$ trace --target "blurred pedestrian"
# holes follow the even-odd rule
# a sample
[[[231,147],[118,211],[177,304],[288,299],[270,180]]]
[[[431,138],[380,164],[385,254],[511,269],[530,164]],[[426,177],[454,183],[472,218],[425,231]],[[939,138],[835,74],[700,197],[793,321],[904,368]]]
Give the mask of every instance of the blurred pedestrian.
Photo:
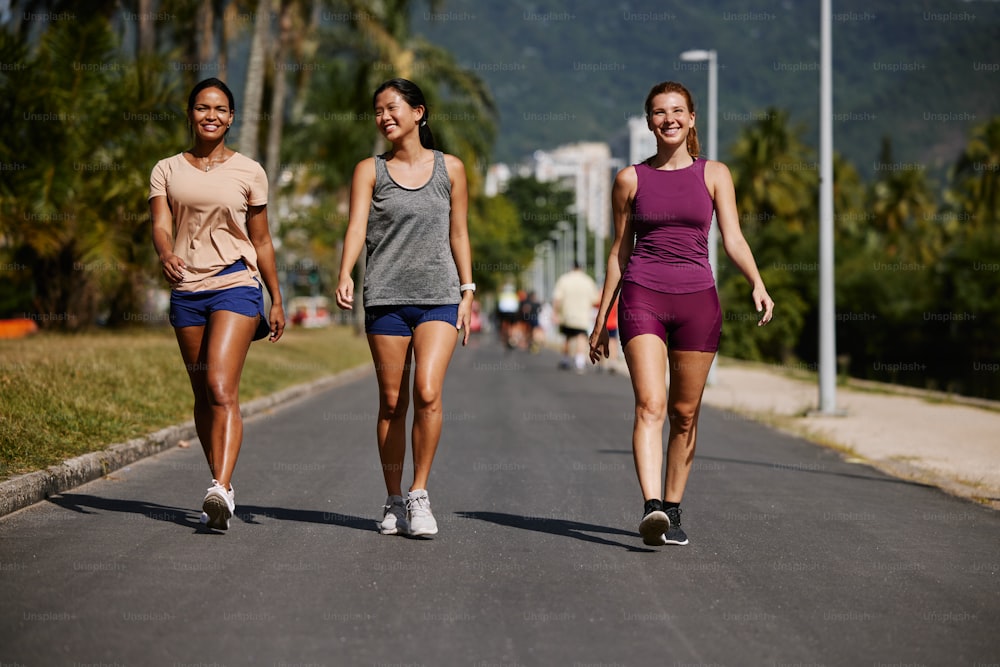
[[[583,271],[580,265],[575,262],[573,269],[560,276],[555,283],[553,294],[554,311],[560,332],[564,337],[562,359],[559,367],[566,369],[573,368],[579,373],[583,373],[586,365],[588,329],[593,321],[593,311],[600,297],[600,293],[593,278]]]
[[[534,291],[528,291],[522,300],[519,307],[520,325],[523,329],[522,342],[522,349],[529,349],[533,354],[539,351],[545,334],[541,329],[539,320],[540,316],[541,306]]]
[[[242,443],[243,429],[239,401],[240,377],[251,342],[269,336],[272,342],[279,340],[286,326],[267,214],[268,182],[263,168],[256,161],[225,146],[225,138],[236,116],[233,95],[224,82],[212,77],[195,84],[188,98],[187,116],[193,137],[192,148],[157,162],[150,175],[150,204],[153,242],[165,277],[171,286],[170,317],[193,390],[195,426],[213,479],[203,501],[201,522],[211,528],[226,530],[236,508],[232,477]],[[265,314],[261,278],[271,298],[270,312]]]
[[[611,304],[620,293],[620,333],[635,395],[635,416],[632,441],[636,468],[645,503],[639,529],[645,545],[688,544],[688,539],[680,524],[680,506],[695,452],[698,417],[707,376],[719,346],[722,316],[711,266],[708,261],[708,232],[715,212],[726,253],[750,284],[752,302],[760,315],[759,326],[770,322],[774,307],[740,227],[732,178],[725,163],[701,159],[695,124],[695,111],[690,92],[679,83],[665,82],[652,87],[645,101],[646,122],[656,141],[657,153],[643,162],[623,169],[616,176],[612,195],[615,238],[610,250],[603,295],[590,341],[592,362],[608,356],[609,336],[606,324]],[[670,421],[665,482],[662,487],[663,429],[666,418]],[[669,393],[665,380],[669,361]]]
[[[431,537],[438,532],[426,487],[442,430],[442,391],[446,372],[460,334],[464,345],[468,342],[475,285],[472,281],[471,254],[467,225],[467,187],[464,165],[459,159],[436,150],[428,122],[429,110],[422,91],[411,81],[396,78],[382,83],[372,96],[376,127],[392,146],[386,153],[360,161],[353,174],[348,226],[345,237],[336,297],[339,308],[352,309],[354,301],[354,282],[350,274],[363,248],[367,257],[363,288],[366,333],[373,358],[379,390],[379,408],[376,432],[387,496],[379,526],[381,533]],[[412,391],[414,407],[412,431],[413,481],[404,500],[402,490],[411,368],[414,374]]]
[[[502,287],[498,296],[496,310],[496,316],[500,340],[504,347],[511,349],[514,345],[513,341],[518,318],[518,312],[520,301],[513,283],[506,282]]]

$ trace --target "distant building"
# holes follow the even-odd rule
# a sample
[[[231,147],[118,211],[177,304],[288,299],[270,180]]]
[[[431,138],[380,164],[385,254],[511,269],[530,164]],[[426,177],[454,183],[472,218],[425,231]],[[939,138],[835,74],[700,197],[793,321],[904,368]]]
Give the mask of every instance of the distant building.
[[[587,229],[600,239],[610,236],[611,187],[614,174],[610,148],[605,142],[583,142],[561,146],[551,151],[536,151],[532,157],[532,170],[536,179],[544,182],[561,181],[575,194],[574,211],[581,216]]]
[[[648,128],[646,119],[643,117],[633,117],[628,120],[629,144],[629,164],[636,164],[648,158],[656,153],[656,143],[655,138],[652,133]]]
[[[492,197],[504,192],[512,176],[510,168],[505,163],[497,163],[489,166],[487,170],[484,187],[484,191],[486,196]]]

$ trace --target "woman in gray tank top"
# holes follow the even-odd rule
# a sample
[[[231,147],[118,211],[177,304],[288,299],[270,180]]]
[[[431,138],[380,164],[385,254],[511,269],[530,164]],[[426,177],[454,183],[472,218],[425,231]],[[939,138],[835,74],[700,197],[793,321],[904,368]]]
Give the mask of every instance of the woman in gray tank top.
[[[379,389],[377,441],[388,497],[378,524],[380,533],[430,537],[437,533],[426,486],[442,428],[442,392],[445,375],[459,335],[467,344],[475,287],[472,281],[471,254],[467,225],[467,187],[464,166],[458,158],[435,150],[428,124],[428,108],[420,88],[406,79],[393,79],[382,84],[372,96],[377,128],[392,145],[387,153],[360,161],[353,174],[348,227],[345,237],[336,298],[339,308],[353,309],[354,283],[351,274],[363,248],[367,252],[363,291],[366,332],[373,358]],[[409,374],[414,369],[412,396],[414,407],[412,445],[414,466],[413,481],[405,498],[401,489],[406,448],[406,418],[411,392]]]

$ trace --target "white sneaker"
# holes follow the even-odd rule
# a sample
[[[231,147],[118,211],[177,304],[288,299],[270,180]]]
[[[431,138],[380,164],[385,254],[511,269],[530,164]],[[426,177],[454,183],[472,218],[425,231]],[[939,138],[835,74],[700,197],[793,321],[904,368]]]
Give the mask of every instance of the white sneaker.
[[[406,503],[406,508],[408,528],[408,534],[412,536],[427,537],[435,535],[438,531],[436,521],[431,511],[428,494],[426,490],[409,491]]]
[[[220,530],[229,530],[229,521],[235,510],[235,497],[234,488],[226,489],[213,479],[213,486],[208,489],[203,502],[203,510],[200,521],[210,528]]]
[[[382,521],[378,524],[381,534],[386,535],[392,535],[400,533],[405,533],[407,530],[407,514],[405,505],[402,496],[396,495],[392,495],[387,498],[383,509],[384,513]]]

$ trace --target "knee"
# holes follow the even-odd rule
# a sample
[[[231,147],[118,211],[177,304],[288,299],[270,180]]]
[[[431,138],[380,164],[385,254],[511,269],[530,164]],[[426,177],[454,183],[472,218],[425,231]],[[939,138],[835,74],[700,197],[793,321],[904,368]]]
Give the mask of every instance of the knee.
[[[384,393],[380,395],[380,410],[379,419],[386,420],[405,419],[408,405],[407,396],[398,392],[393,393]]]
[[[209,405],[213,407],[229,408],[238,405],[238,385],[221,378],[215,378],[209,377],[204,385],[203,400]]]
[[[669,411],[671,430],[676,433],[687,433],[692,431],[695,425],[697,413],[697,406],[679,405],[672,405]]]
[[[415,409],[424,413],[441,411],[442,393],[441,388],[428,385],[415,387],[415,392],[414,399]]]
[[[652,398],[639,401],[636,404],[636,418],[637,422],[647,424],[661,424],[665,421],[666,409],[665,401],[661,398]]]

